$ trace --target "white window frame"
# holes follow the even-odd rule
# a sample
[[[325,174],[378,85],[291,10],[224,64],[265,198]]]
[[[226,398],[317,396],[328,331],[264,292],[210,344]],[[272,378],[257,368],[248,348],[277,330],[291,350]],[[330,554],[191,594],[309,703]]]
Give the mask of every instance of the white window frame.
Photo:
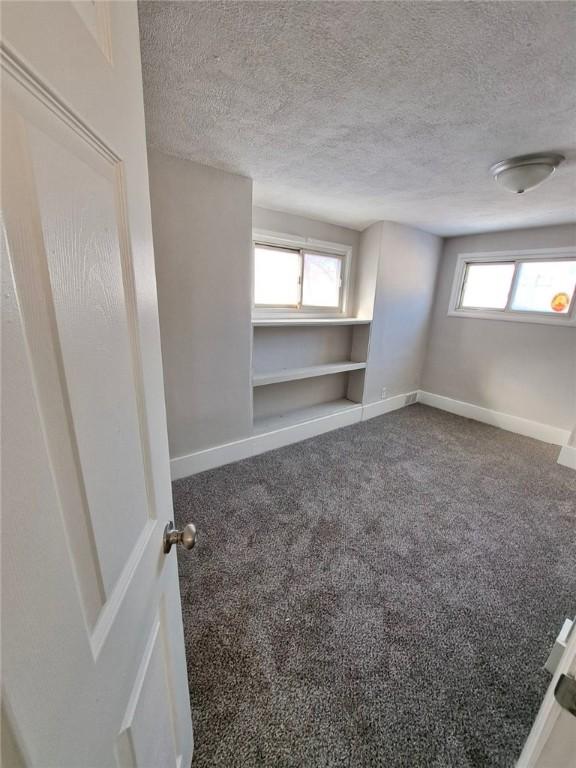
[[[568,313],[561,315],[550,313],[529,312],[511,309],[511,305],[517,285],[519,270],[516,266],[510,288],[506,306],[503,310],[481,308],[477,309],[467,308],[459,308],[465,279],[467,265],[477,263],[495,264],[500,263],[518,263],[530,261],[546,261],[571,260],[576,259],[576,248],[553,248],[551,249],[540,249],[488,252],[463,253],[458,254],[449,303],[448,316],[493,320],[567,326],[576,326],[576,290],[574,293]]]
[[[253,230],[253,248],[257,245],[282,248],[338,258],[342,260],[341,276],[340,299],[338,308],[328,307],[311,307],[256,305],[252,294],[253,317],[258,319],[269,318],[330,318],[343,318],[348,317],[350,302],[350,280],[352,256],[352,247],[347,245],[286,234],[265,230]],[[254,288],[254,256],[252,262],[252,292]]]

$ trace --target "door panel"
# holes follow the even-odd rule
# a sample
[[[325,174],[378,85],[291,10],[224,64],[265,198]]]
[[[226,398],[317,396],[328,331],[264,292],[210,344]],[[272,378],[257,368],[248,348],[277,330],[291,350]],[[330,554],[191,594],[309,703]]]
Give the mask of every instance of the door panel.
[[[30,194],[38,201],[43,253],[47,261],[51,296],[79,457],[106,596],[111,594],[126,558],[149,516],[149,512],[135,387],[142,387],[132,368],[132,345],[138,341],[130,338],[128,315],[131,308],[124,291],[120,245],[119,227],[117,202],[123,199],[120,170],[65,126],[58,142],[27,124],[28,145],[34,189]]]
[[[6,90],[3,106],[3,143],[2,148],[4,181],[21,175],[21,183],[10,186],[10,195],[4,195],[3,204],[4,225],[12,232],[13,250],[24,255],[19,260],[13,256],[6,262],[5,277],[12,271],[11,279],[20,284],[19,298],[15,299],[14,322],[26,323],[26,344],[29,350],[28,360],[32,382],[29,398],[35,398],[38,417],[45,425],[45,437],[49,448],[52,473],[67,532],[87,623],[90,627],[94,626],[105,599],[104,589],[99,565],[95,553],[92,525],[72,432],[73,426],[62,389],[61,362],[57,337],[52,331],[55,324],[54,313],[50,295],[50,282],[43,249],[33,184],[27,181],[33,176],[26,152],[26,135],[24,126]],[[12,368],[12,355],[5,349],[5,373]],[[10,284],[10,294],[16,296],[16,285]],[[22,326],[22,345],[25,338]],[[10,327],[4,323],[3,330]]]
[[[2,347],[3,529],[2,533],[3,715],[14,743],[11,749],[28,766],[74,768],[130,765],[139,768],[190,764],[192,735],[175,552],[164,556],[161,533],[172,512],[149,202],[136,8],[133,3],[3,3],[2,246]]]
[[[160,628],[160,620],[154,623],[136,678],[117,743],[117,757],[119,766],[135,767],[147,763],[151,765],[171,767],[178,765],[175,725],[173,721],[167,674],[167,666]],[[161,720],[160,739],[150,730],[149,723],[157,718]]]
[[[110,20],[110,13],[109,2],[88,2],[81,0],[72,0],[71,5],[77,12],[110,64],[113,63],[112,56]]]
[[[560,659],[550,684],[519,759],[515,768],[574,768],[576,751],[576,724],[574,715],[561,707],[555,696],[555,690],[561,675],[565,674],[576,680],[576,631],[573,626],[564,651]]]

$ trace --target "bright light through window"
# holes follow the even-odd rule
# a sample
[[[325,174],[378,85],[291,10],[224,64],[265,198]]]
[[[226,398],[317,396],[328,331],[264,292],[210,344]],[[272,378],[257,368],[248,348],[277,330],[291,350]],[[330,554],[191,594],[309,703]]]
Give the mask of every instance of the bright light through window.
[[[335,257],[315,254],[305,253],[304,258],[303,292],[302,305],[316,307],[338,308],[339,304],[342,259]]]
[[[502,310],[506,307],[515,267],[514,263],[468,263],[466,269],[460,304],[461,309],[491,309]]]
[[[556,255],[540,252],[480,254],[461,254],[458,258],[451,298],[449,314],[460,314],[470,317],[501,319],[528,322],[576,325],[576,256],[573,251],[562,250]]]
[[[344,278],[345,258],[338,255],[308,252],[303,249],[293,249],[277,246],[256,244],[254,250],[254,302],[256,306],[301,311],[342,311],[342,282]]]
[[[297,307],[300,301],[300,287],[301,255],[299,251],[286,250],[278,248],[270,248],[262,246],[255,246],[255,271],[254,300],[256,305]]]
[[[518,263],[519,272],[515,291],[511,304],[511,309],[515,311],[563,314],[568,314],[576,284],[576,260],[566,260],[562,261],[535,261]]]

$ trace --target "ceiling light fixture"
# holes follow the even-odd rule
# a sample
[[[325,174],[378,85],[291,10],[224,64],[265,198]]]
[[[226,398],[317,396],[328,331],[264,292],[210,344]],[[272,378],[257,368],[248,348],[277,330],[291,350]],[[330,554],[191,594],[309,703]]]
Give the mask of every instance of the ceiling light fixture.
[[[555,153],[540,153],[514,157],[494,164],[490,170],[495,179],[507,189],[515,193],[520,194],[537,186],[552,174],[565,158],[562,154]]]

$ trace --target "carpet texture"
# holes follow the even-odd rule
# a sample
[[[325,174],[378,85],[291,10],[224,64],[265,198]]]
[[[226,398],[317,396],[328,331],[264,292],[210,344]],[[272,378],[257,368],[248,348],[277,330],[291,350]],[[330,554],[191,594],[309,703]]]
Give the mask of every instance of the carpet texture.
[[[177,522],[195,521],[200,532],[196,552],[178,556],[195,735],[194,768],[222,766],[341,767],[471,768],[514,765],[550,679],[541,667],[564,618],[576,611],[576,473],[556,464],[558,448],[432,409],[419,405],[173,483]]]

